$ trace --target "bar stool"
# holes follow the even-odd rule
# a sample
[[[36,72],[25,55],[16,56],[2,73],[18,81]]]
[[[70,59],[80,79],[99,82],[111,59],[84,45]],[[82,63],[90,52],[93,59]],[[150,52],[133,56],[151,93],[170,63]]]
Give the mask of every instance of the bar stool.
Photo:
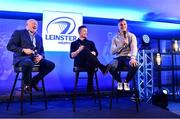
[[[73,112],[77,111],[76,110],[76,91],[78,83],[79,77],[80,79],[79,74],[82,72],[88,72],[88,69],[86,68],[79,67],[75,67],[74,66],[73,71],[75,74],[75,78],[74,91],[72,100],[73,104]],[[97,73],[98,69],[96,68],[95,67],[94,72],[96,83],[96,88],[98,97],[99,107],[100,111],[102,109],[101,100],[99,88],[98,81]]]
[[[139,112],[139,106],[140,102],[139,97],[139,92],[137,88],[135,78],[132,79],[133,83],[133,88],[132,93],[135,94],[135,99],[136,107],[136,111]],[[112,89],[110,97],[110,111],[112,108],[112,102],[114,94],[114,84],[115,80],[113,77],[112,82]],[[121,68],[120,68],[118,73],[120,74],[118,75],[121,75],[120,72],[128,72],[129,68],[127,67],[123,67]],[[123,92],[121,91],[120,90],[117,94],[117,99],[118,101],[118,96],[119,92]],[[126,91],[124,92],[128,92],[130,91]]]
[[[8,111],[11,102],[12,100],[13,94],[15,89],[19,74],[22,73],[22,67],[18,66],[16,67],[14,67],[14,72],[16,72],[16,75],[13,85],[9,98],[7,108]],[[23,80],[21,78],[21,90],[20,105],[20,112],[22,116],[23,113],[23,105],[24,95],[24,91],[25,85]],[[42,79],[42,87],[43,91],[42,89],[43,93],[45,106],[45,109],[47,109],[47,101],[45,88],[44,79]],[[32,72],[39,72],[39,69],[40,65],[34,65],[32,69]],[[31,105],[32,103],[32,89],[31,87],[30,100]]]

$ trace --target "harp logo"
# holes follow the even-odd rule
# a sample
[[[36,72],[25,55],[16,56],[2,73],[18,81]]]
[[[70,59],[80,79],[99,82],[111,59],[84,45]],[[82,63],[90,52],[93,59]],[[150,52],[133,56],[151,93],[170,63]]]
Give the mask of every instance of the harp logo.
[[[76,25],[74,19],[73,19],[69,17],[60,17],[56,18],[49,22],[48,26],[47,24],[46,32],[49,34],[72,34],[74,31],[76,27]]]
[[[68,44],[73,41],[77,39],[76,38],[78,37],[74,36],[74,31],[76,27],[76,25],[74,19],[73,19],[69,17],[59,17],[57,18],[56,18],[52,20],[47,24],[46,31],[45,39],[48,40],[56,40],[61,41],[58,43],[64,44]]]
[[[43,27],[42,31],[44,50],[47,51],[58,51],[69,52],[70,50],[70,44],[74,41],[79,37],[78,31],[78,27],[82,25],[83,21],[83,19],[82,14],[78,13],[63,12],[55,11],[44,11],[43,14]]]

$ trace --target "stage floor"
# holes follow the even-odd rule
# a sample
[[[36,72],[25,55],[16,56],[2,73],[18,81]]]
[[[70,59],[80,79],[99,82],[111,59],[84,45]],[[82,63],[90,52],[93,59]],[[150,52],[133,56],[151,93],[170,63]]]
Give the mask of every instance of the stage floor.
[[[129,98],[125,97],[119,99],[118,104],[114,98],[113,102],[113,106],[112,110],[109,110],[109,98],[105,96],[102,100],[102,110],[100,111],[98,107],[98,103],[95,103],[93,99],[91,98],[84,97],[80,97],[78,98],[77,99],[76,107],[76,112],[72,112],[72,102],[70,98],[66,98],[52,99],[48,101],[48,108],[46,111],[45,109],[43,101],[39,101],[41,100],[36,98],[31,106],[29,101],[25,101],[24,106],[24,114],[22,117],[20,114],[20,104],[18,101],[14,101],[10,106],[9,110],[7,112],[6,107],[7,103],[1,103],[0,108],[0,118],[16,118],[20,117],[25,118],[176,118],[180,118],[180,115],[171,112],[149,104],[142,102],[141,103],[139,107],[139,112],[136,112],[136,110],[135,103],[131,101],[130,100]]]

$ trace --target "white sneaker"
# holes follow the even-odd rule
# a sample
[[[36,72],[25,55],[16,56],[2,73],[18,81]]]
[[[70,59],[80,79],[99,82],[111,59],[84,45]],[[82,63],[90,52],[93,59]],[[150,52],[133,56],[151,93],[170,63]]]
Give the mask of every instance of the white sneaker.
[[[118,82],[117,86],[117,90],[123,90],[123,84],[119,82]]]
[[[126,91],[130,91],[130,88],[129,83],[124,83],[124,90]]]

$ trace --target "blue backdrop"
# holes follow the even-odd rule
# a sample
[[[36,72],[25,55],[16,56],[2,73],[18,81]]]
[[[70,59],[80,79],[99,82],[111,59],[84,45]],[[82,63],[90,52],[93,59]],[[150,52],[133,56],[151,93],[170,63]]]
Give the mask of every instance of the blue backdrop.
[[[0,96],[9,94],[12,87],[15,76],[12,65],[12,53],[6,50],[6,46],[12,34],[15,29],[21,29],[25,27],[25,20],[16,19],[14,16],[12,19],[6,19],[4,18],[0,19],[0,63]],[[69,52],[45,52],[46,58],[53,61],[56,65],[55,69],[48,75],[45,79],[46,90],[50,93],[56,92],[61,93],[68,93],[73,90],[74,82],[74,75],[72,70],[73,64],[73,60],[69,58]],[[111,61],[112,57],[109,51],[112,36],[116,33],[117,29],[116,23],[110,19],[105,19],[103,22],[102,19],[90,18],[86,17],[84,22],[86,26],[87,24],[88,30],[88,39],[94,41],[98,50],[99,54],[98,58],[104,65]],[[140,47],[141,42],[142,38],[141,38],[143,34],[148,34],[151,39],[151,46],[153,50],[157,52],[158,48],[157,43],[157,38],[170,38],[175,37],[179,38],[180,36],[179,34],[180,30],[174,29],[176,30],[170,29],[156,29],[150,28],[145,25],[148,23],[138,22],[134,22],[130,21],[132,22],[128,22],[130,31],[134,32],[138,38],[138,47]],[[99,83],[101,90],[107,90],[111,88],[111,78],[110,74],[103,76],[100,71],[98,71]],[[163,77],[167,79],[162,82],[167,84],[172,75],[166,72]],[[86,80],[82,80],[78,83],[81,87],[86,88]],[[162,51],[165,47],[166,51],[169,47],[168,43],[162,43],[161,49]],[[38,33],[41,34],[42,30],[42,22],[40,19]],[[163,65],[170,65],[168,60],[164,59]],[[92,22],[90,24],[86,22]],[[107,26],[106,23],[110,23]],[[86,74],[81,74],[84,75]]]
[[[0,43],[0,49],[0,60],[1,64],[0,79],[0,94],[3,95],[8,94],[11,90],[15,75],[13,71],[12,62],[12,52],[7,51],[6,46],[11,36],[11,35],[15,29],[20,29],[24,28],[26,20],[4,19],[0,19],[0,28],[1,26],[0,33]],[[72,69],[73,65],[73,61],[69,56],[69,52],[45,52],[46,58],[54,62],[56,65],[55,69],[45,78],[45,82],[47,91],[54,92],[67,92],[73,89],[74,83],[74,75]],[[106,64],[111,60],[112,56],[110,56],[109,48],[110,46],[112,35],[114,35],[118,27],[114,26],[100,25],[96,25],[86,24],[88,28],[88,39],[92,40],[95,42],[98,52],[99,50],[99,55],[98,57],[102,63]],[[111,85],[111,77],[109,74],[105,76],[102,75],[100,71],[98,72],[99,82],[101,90],[105,90],[109,88]],[[86,86],[86,80],[81,80],[78,84],[85,88]],[[41,34],[42,28],[42,23],[40,20],[39,25],[38,33]],[[81,75],[85,75],[87,74],[83,74]]]

